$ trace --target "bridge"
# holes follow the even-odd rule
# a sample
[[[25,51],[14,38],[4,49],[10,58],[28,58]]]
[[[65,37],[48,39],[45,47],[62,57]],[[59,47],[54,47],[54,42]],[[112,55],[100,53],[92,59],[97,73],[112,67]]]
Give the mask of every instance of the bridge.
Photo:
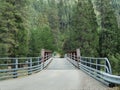
[[[41,55],[41,57],[35,57],[15,58],[0,58],[4,63],[0,65],[0,90],[113,90],[107,86],[120,85],[120,77],[118,76],[112,75],[112,72],[110,64],[108,59],[106,58],[100,58],[82,57],[80,56],[80,52],[78,48],[77,50],[73,51],[69,51],[65,56],[64,58],[60,58],[58,57],[52,56],[52,52],[47,50],[42,50]]]

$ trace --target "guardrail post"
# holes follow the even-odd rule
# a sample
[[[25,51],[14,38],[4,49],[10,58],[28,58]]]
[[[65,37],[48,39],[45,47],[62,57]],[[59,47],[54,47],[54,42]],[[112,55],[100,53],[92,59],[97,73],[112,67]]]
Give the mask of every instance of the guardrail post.
[[[86,59],[87,64],[86,62],[87,66],[91,67],[90,66],[90,63],[89,65],[90,59],[88,59],[90,58]]]
[[[99,70],[101,69],[99,65],[97,64],[100,64],[100,60],[98,59],[96,59],[96,69]]]
[[[40,58],[38,56],[37,62],[38,60],[38,67],[40,63]]]
[[[91,63],[94,63],[94,59],[90,58],[91,59]],[[94,65],[90,65],[92,66],[90,67],[95,69],[95,66]]]
[[[107,61],[105,61],[105,65],[108,67],[109,70],[109,66]],[[109,73],[107,69],[107,68],[105,68],[105,72],[108,73]]]
[[[17,72],[18,68],[18,59],[16,57],[15,61],[14,65],[15,64],[14,70],[15,69],[14,71],[13,78],[17,78],[18,74]]]
[[[109,73],[112,74],[112,70],[111,65],[108,59],[109,58],[105,58],[107,64],[106,65],[108,68],[109,69]]]
[[[92,69],[92,64],[91,66],[92,61],[90,57],[90,66]]]
[[[38,56],[37,63],[38,61],[38,65],[39,71],[41,69],[40,64],[40,58]]]
[[[75,53],[73,51],[73,59],[75,62]]]
[[[47,61],[49,57],[49,53],[46,53],[47,57]]]
[[[30,58],[29,64],[28,75],[31,75],[32,73],[32,58]]]
[[[47,61],[49,58],[50,54],[48,53],[46,53],[47,57]]]
[[[70,53],[70,59],[72,59],[72,53]]]

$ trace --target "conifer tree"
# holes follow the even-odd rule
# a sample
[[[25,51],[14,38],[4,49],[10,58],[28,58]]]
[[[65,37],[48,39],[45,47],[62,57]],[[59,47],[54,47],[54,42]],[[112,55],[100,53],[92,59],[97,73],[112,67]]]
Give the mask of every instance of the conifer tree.
[[[0,29],[1,40],[0,42],[1,56],[5,56],[14,57],[19,55],[17,54],[25,55],[27,54],[28,44],[27,45],[28,41],[28,36],[27,38],[28,33],[26,28],[26,24],[25,19],[27,19],[23,16],[25,15],[24,9],[25,11],[24,7],[26,7],[25,4],[26,6],[26,1],[24,0],[1,0],[1,4],[0,6],[1,10],[0,17],[1,17],[0,24],[1,22]]]
[[[79,0],[76,9],[75,7],[75,12],[72,18],[72,25],[71,23],[72,28],[71,37],[73,39],[71,39],[73,43],[72,42],[72,47],[70,47],[75,49],[76,47],[81,49],[82,54],[86,56],[96,56],[97,54],[97,47],[98,43],[97,38],[98,40],[97,32],[97,28],[98,26],[96,21],[96,17],[94,11],[93,6],[91,2],[91,0],[84,0],[86,1]]]

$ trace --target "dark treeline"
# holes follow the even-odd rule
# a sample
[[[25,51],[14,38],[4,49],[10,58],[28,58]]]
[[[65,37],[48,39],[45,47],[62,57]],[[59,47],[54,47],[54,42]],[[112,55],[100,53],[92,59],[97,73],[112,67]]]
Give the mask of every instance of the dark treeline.
[[[63,54],[67,51],[71,50],[75,50],[76,48],[80,48],[82,56],[101,57],[108,57],[110,61],[112,64],[115,74],[120,74],[120,40],[119,15],[117,12],[120,10],[114,9],[114,4],[109,0],[0,0],[0,57],[16,57],[35,56],[39,56],[40,54],[40,50],[43,48],[55,51],[57,51]]]

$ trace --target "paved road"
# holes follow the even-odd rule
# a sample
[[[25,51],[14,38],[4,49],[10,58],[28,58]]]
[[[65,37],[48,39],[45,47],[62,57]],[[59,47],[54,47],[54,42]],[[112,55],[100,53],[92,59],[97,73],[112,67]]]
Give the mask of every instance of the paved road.
[[[27,77],[25,77],[14,79],[2,81],[0,81],[0,90],[108,90],[108,87],[107,87],[90,77],[88,75],[81,71],[77,69],[65,59],[63,59],[55,58],[51,63],[48,68],[48,69],[42,71],[38,73],[31,75]]]
[[[48,66],[47,70],[70,70],[73,69],[71,70],[76,69],[69,61],[64,58],[54,58],[53,62]]]

